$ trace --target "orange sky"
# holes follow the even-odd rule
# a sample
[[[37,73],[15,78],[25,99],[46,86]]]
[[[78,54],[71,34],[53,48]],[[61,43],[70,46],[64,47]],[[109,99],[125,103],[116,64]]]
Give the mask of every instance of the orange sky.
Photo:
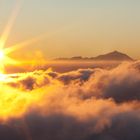
[[[7,25],[11,24],[11,28],[7,29],[9,33],[4,47],[12,46],[18,43],[28,40],[32,40],[37,39],[37,41],[33,41],[33,43],[25,44],[23,48],[18,50],[14,52],[12,56],[19,57],[22,55],[25,58],[37,56],[42,57],[49,58],[47,59],[58,57],[68,57],[81,55],[84,56],[95,56],[99,54],[106,53],[115,50],[121,51],[128,54],[132,57],[139,59],[140,43],[139,39],[140,35],[140,26],[139,28],[140,20],[139,16],[140,12],[139,7],[140,3],[136,0],[122,0],[115,1],[109,0],[98,0],[100,1],[92,0],[70,0],[72,1],[64,0],[60,0],[59,2],[56,0],[40,0],[42,1],[34,0],[21,0],[21,4],[18,0],[1,0],[0,5],[1,12],[0,15],[1,22],[0,29],[1,37]]]

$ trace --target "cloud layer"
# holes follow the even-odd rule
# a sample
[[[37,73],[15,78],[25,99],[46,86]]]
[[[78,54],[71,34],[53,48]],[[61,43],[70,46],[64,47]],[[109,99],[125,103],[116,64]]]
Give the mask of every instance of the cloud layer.
[[[0,97],[1,99],[0,104],[0,138],[6,140],[67,140],[94,140],[92,139],[101,140],[140,140],[140,134],[139,132],[140,128],[140,62],[135,62],[133,63],[124,63],[115,68],[108,70],[96,68],[97,69],[82,69],[65,73],[61,73],[55,72],[50,69],[45,71],[41,70],[28,73],[15,74],[11,75],[4,75],[0,77],[6,82],[0,81]]]

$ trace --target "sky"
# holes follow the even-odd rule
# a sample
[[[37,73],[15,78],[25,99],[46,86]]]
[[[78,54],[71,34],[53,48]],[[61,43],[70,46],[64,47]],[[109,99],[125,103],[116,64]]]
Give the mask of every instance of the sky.
[[[0,91],[0,139],[3,140],[94,140],[140,140],[140,73],[140,61],[133,61],[126,63],[108,61],[84,61],[74,61],[70,62],[66,61],[46,61],[54,58],[61,57],[84,56],[90,57],[116,50],[126,53],[134,58],[140,59],[139,53],[140,49],[140,7],[140,0],[0,0]]]
[[[18,43],[35,38],[40,38],[39,40],[17,51],[14,55],[18,57],[22,56],[29,57],[29,56],[33,57],[35,54],[44,56],[46,58],[66,57],[77,56],[86,56],[90,57],[116,50],[126,53],[132,57],[138,59],[140,58],[139,54],[140,48],[140,15],[140,1],[138,0],[77,0],[22,0],[21,4],[19,4],[20,9],[10,32],[10,34],[5,45],[5,47],[11,46]],[[20,0],[0,0],[0,31],[1,36],[9,19],[13,10],[15,10],[15,6]]]

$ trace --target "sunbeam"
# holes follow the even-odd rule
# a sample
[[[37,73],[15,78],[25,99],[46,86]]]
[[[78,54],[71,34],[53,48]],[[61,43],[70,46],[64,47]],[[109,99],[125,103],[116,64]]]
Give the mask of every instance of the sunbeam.
[[[34,60],[33,59],[26,61],[28,60],[19,61],[12,58],[11,58],[10,54],[17,51],[18,50],[28,46],[32,44],[34,44],[42,40],[53,36],[68,28],[67,26],[64,27],[54,31],[54,32],[49,33],[49,32],[43,34],[30,39],[26,40],[22,42],[16,43],[14,45],[10,46],[6,46],[6,43],[8,39],[14,24],[18,15],[20,11],[22,6],[23,0],[16,0],[16,3],[14,7],[10,17],[6,26],[0,38],[0,72],[3,73],[4,73],[5,66],[8,64],[15,65],[20,64],[18,63],[23,64],[27,63],[28,64],[32,64],[36,63],[36,64],[40,63],[40,61],[44,64],[44,59],[40,60]]]
[[[15,22],[21,8],[21,6],[22,0],[16,0],[16,3],[14,7],[13,6],[13,10],[10,17],[4,30],[1,36],[0,41],[0,49],[1,49],[5,47],[5,44],[9,36]]]

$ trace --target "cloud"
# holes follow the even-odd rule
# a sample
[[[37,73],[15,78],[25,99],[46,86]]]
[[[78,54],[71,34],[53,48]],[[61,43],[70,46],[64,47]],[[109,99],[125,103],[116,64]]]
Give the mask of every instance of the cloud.
[[[137,68],[132,64],[126,64],[128,63],[124,64],[123,64],[116,68],[112,70],[102,70],[99,74],[98,72],[95,76],[91,77],[90,81],[88,81],[88,85],[90,86],[91,91],[90,91],[92,95],[97,94],[95,95],[101,98],[111,98],[115,100],[117,102],[122,102],[136,100],[140,100],[140,91],[139,87],[140,83],[140,74]],[[92,88],[93,86],[93,90]],[[98,93],[95,93],[96,92]]]
[[[80,69],[76,71],[73,71],[65,73],[59,75],[57,79],[61,81],[65,84],[68,84],[74,81],[79,80],[82,82],[83,80],[83,82],[87,81],[94,72],[94,70],[92,69]]]
[[[140,134],[139,132],[140,128],[140,92],[139,88],[140,82],[140,73],[139,68],[140,62],[134,62],[132,63],[124,63],[113,69],[81,69],[65,73],[60,73],[49,70],[44,71],[42,70],[32,72],[6,76],[5,81],[0,83],[0,92],[1,104],[0,111],[0,138],[7,140],[25,139],[30,140],[72,140],[94,140],[92,139],[101,140],[125,140],[123,139],[132,140],[140,140]]]

